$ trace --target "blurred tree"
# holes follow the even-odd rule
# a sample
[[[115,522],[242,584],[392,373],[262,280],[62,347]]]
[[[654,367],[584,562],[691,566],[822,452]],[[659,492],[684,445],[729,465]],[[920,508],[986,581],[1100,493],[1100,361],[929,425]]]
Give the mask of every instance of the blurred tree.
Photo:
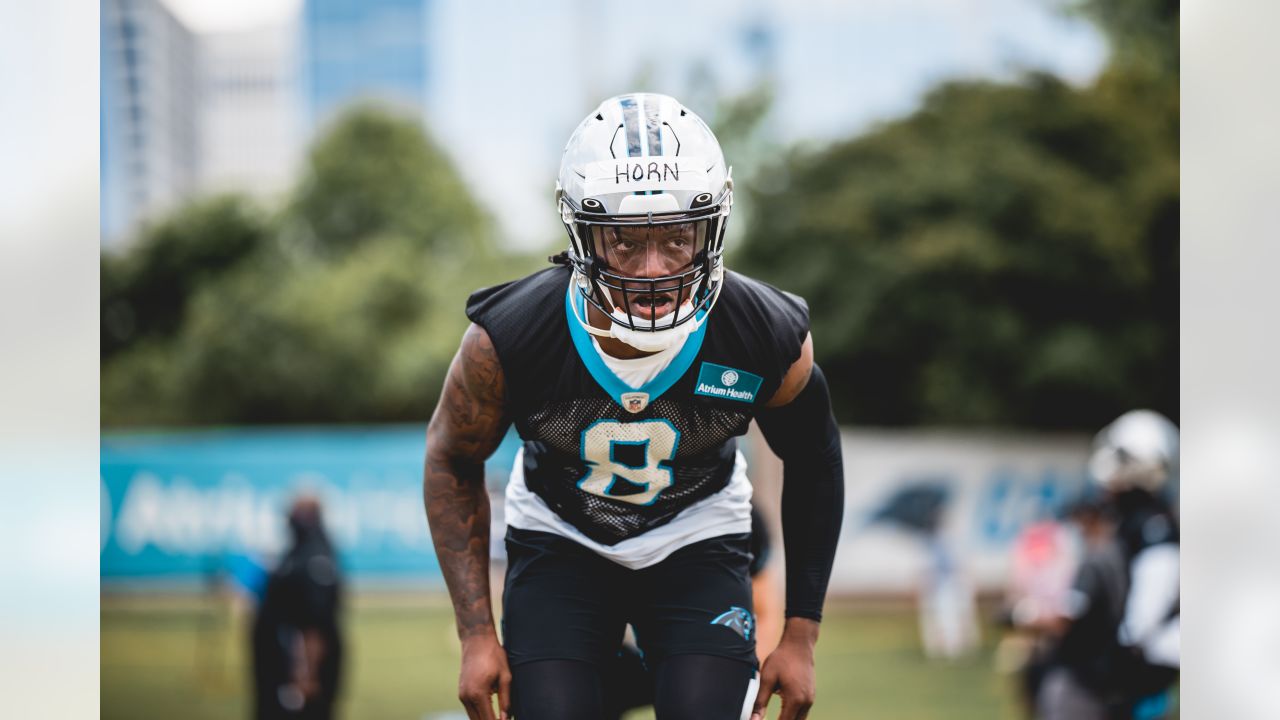
[[[270,266],[258,266],[205,290],[195,299],[183,339],[170,358],[182,393],[179,404],[194,422],[270,422],[404,420],[423,419],[429,415],[444,372],[466,322],[461,311],[463,294],[430,255],[397,236],[367,239],[338,262],[283,263],[276,268],[284,271],[280,282],[271,282],[279,273]]]
[[[741,93],[723,98],[717,103],[710,114],[709,122],[730,165],[735,184],[761,188],[768,184],[769,176],[761,173],[767,162],[779,152],[780,146],[771,132],[769,121],[776,94],[772,83],[766,79]],[[757,195],[752,193],[735,193],[733,217],[726,231],[726,247],[732,261],[734,251],[739,246],[745,228],[750,226],[757,207],[755,202]]]
[[[294,249],[310,250],[319,254],[340,255],[373,236],[395,234],[420,247],[442,253],[488,251],[492,241],[487,219],[447,156],[428,137],[416,121],[395,116],[374,106],[358,106],[340,116],[311,149],[302,179],[286,214],[289,239]]]
[[[173,311],[172,333],[145,339],[135,334],[102,369],[102,417],[105,425],[426,420],[435,404],[445,372],[467,322],[462,310],[468,291],[515,276],[535,261],[528,257],[503,255],[495,251],[492,224],[451,167],[414,122],[362,107],[339,119],[314,145],[307,171],[273,231],[250,261],[220,265],[225,271],[188,278],[182,307]],[[147,245],[141,242],[133,252],[104,264],[104,290],[118,284],[115,264],[132,265]],[[194,215],[186,209],[166,223],[185,229]]]
[[[771,83],[763,82],[740,94],[722,99],[715,109],[711,125],[726,157],[733,159],[734,177],[753,177],[768,151],[774,150],[774,146],[764,129],[773,106],[776,93]]]
[[[1177,417],[1178,84],[1152,68],[1176,71],[1176,65],[1130,62],[1153,52],[1116,46],[1113,63],[1091,88],[1075,89],[1048,75],[1030,75],[1018,84],[949,83],[934,90],[915,114],[855,139],[813,152],[794,152],[763,171],[747,190],[758,210],[734,259],[735,267],[808,297],[818,357],[831,380],[839,420],[871,424],[974,424],[1093,429],[1130,407],[1147,406]],[[1168,34],[1136,32],[1143,25],[1118,3],[1091,2],[1085,10],[1116,20],[1113,44],[1133,37],[1169,43]],[[1162,11],[1166,4],[1145,1],[1145,6]]]
[[[124,255],[104,254],[101,259],[101,356],[104,362],[132,343],[170,336],[179,329],[189,299],[197,288],[222,274],[259,250],[273,232],[267,215],[247,198],[235,195],[223,195],[197,201],[155,225],[145,229],[136,243]]]
[[[1107,36],[1112,50],[1112,66],[1129,73],[1138,72],[1149,76],[1177,80],[1179,53],[1179,0],[1071,0],[1065,7],[1093,20]]]

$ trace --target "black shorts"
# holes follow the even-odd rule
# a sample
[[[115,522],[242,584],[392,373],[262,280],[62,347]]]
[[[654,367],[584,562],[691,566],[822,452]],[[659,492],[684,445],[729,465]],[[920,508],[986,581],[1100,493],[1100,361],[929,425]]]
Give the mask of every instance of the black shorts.
[[[703,654],[737,659],[756,667],[755,628],[749,571],[751,559],[749,533],[721,536],[687,545],[655,565],[634,571],[602,557],[572,540],[550,533],[509,528],[506,537],[508,564],[503,599],[502,632],[508,659],[512,666],[539,660],[564,659],[601,663],[617,657],[626,625],[631,624],[646,663],[652,668],[668,655]]]

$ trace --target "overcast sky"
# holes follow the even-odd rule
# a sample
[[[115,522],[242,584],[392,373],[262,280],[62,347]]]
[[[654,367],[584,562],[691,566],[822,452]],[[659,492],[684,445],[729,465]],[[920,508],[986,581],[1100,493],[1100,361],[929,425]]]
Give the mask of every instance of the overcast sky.
[[[779,95],[772,126],[780,142],[825,141],[851,136],[876,122],[909,113],[929,87],[944,79],[958,77],[1009,78],[1026,69],[1046,69],[1080,84],[1093,78],[1105,61],[1106,44],[1090,24],[1061,14],[1057,0],[736,0],[651,0],[644,4],[582,0],[545,0],[536,3],[492,0],[429,0],[427,123],[479,195],[500,220],[509,240],[525,247],[557,236],[557,221],[550,201],[560,152],[573,127],[605,97],[634,88],[687,97],[699,66],[721,94],[742,91],[754,81],[756,66],[745,39],[751,26],[769,28]],[[194,31],[235,30],[283,20],[298,12],[301,0],[165,0]],[[649,79],[645,87],[631,87],[641,77]]]

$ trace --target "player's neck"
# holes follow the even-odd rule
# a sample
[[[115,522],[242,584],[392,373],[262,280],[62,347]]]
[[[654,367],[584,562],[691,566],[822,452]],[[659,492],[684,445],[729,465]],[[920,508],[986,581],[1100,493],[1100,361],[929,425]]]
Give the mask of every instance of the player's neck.
[[[655,351],[642,351],[631,346],[615,338],[599,337],[597,339],[602,350],[610,356],[621,359],[634,359],[651,356],[658,353]]]
[[[596,339],[601,350],[610,356],[621,359],[635,359],[655,355],[656,351],[643,351],[633,347],[613,337],[597,336]],[[612,326],[606,315],[593,305],[587,303],[587,320],[594,327],[601,329],[608,329]]]

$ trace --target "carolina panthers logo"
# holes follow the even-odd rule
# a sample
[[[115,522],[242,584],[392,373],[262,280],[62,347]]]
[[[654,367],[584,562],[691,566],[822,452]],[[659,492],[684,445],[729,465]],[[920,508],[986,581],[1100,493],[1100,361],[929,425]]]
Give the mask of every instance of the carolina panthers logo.
[[[721,614],[712,620],[710,624],[724,626],[736,632],[746,640],[751,640],[754,630],[754,617],[750,611],[733,605],[729,610]]]

